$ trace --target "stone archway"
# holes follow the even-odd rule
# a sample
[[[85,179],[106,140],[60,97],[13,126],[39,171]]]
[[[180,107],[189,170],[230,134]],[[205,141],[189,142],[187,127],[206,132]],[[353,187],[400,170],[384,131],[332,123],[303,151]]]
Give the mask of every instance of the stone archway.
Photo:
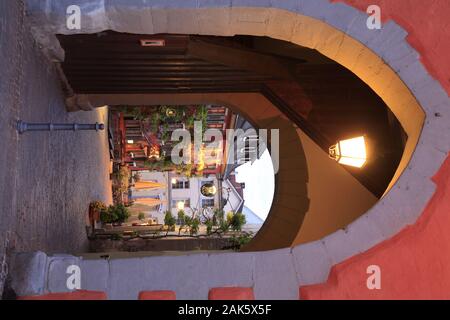
[[[399,120],[408,135],[408,142],[400,165],[387,193],[373,208],[343,230],[338,231],[318,241],[285,250],[255,254],[240,254],[238,258],[230,254],[204,257],[209,265],[218,265],[227,259],[239,270],[235,276],[216,280],[213,274],[206,285],[210,286],[219,283],[240,284],[239,276],[261,272],[259,263],[278,260],[278,265],[265,270],[271,274],[268,280],[256,277],[253,285],[262,288],[271,281],[280,285],[280,291],[270,293],[274,296],[293,297],[293,288],[289,283],[293,279],[302,285],[321,282],[326,279],[330,266],[367,249],[398,232],[403,227],[414,222],[422,211],[435,189],[430,179],[445,158],[445,153],[435,150],[447,150],[449,146],[442,147],[439,140],[440,128],[435,115],[436,102],[429,96],[440,90],[439,86],[421,67],[418,54],[405,41],[406,32],[393,22],[387,23],[381,30],[373,31],[365,27],[366,15],[348,6],[321,1],[289,1],[281,3],[268,1],[243,1],[222,1],[211,3],[207,1],[173,1],[159,5],[146,5],[139,1],[126,2],[112,1],[87,4],[79,1],[86,18],[80,33],[92,33],[110,29],[114,31],[151,34],[160,33],[175,33],[221,35],[225,36],[237,34],[262,35],[284,40],[315,49],[351,70],[374,90],[387,104]],[[45,3],[29,0],[30,8],[41,30],[36,29],[37,36],[43,43],[51,44],[53,35],[58,33],[71,34],[75,32],[65,29],[65,1],[49,1]],[[449,117],[448,110],[441,109],[440,117]],[[53,41],[53,52],[58,53],[57,43]],[[133,261],[143,267],[147,262]],[[266,294],[261,291],[260,298]]]

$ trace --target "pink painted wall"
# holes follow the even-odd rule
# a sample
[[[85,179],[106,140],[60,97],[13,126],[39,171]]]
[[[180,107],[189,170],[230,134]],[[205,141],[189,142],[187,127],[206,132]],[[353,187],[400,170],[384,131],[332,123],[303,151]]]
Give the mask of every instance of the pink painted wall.
[[[332,0],[332,2],[342,2],[353,6],[365,12],[368,6],[374,4],[379,5],[381,9],[382,21],[392,20],[404,28],[409,34],[407,39],[411,46],[415,48],[421,55],[421,60],[429,72],[439,81],[450,95],[450,61],[449,57],[450,53],[450,0],[340,0]]]
[[[437,185],[437,191],[428,204],[421,217],[413,226],[406,228],[394,237],[378,245],[366,252],[355,256],[333,267],[327,282],[323,284],[301,287],[300,294],[303,299],[450,299],[450,155],[433,180]],[[344,2],[364,11],[371,3],[381,6],[383,21],[392,19],[409,32],[408,41],[421,55],[422,61],[431,75],[439,81],[449,94],[450,92],[450,0],[336,0],[335,2]],[[381,269],[381,290],[369,290],[365,284],[369,275],[365,272],[370,265],[378,265]]]
[[[362,254],[354,256],[346,261],[333,267],[328,280],[325,284],[301,287],[301,298],[312,299],[450,299],[450,159],[450,155],[440,170],[433,180],[437,185],[437,191],[427,206],[423,214],[416,224],[405,229],[394,237],[376,246],[370,250]],[[369,265],[378,265],[381,270],[381,290],[368,290],[366,283],[368,276],[366,270]]]

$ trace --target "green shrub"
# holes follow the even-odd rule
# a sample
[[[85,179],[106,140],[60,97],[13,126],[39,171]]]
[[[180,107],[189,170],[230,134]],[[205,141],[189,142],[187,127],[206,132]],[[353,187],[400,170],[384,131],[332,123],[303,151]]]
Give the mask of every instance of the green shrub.
[[[231,211],[227,213],[226,218],[226,222],[230,225],[231,225],[234,214],[234,213],[235,212]]]
[[[207,235],[210,235],[212,233],[213,223],[212,219],[209,219],[205,221]]]
[[[192,217],[186,215],[184,219],[185,219],[184,221],[186,226],[189,227],[191,226],[192,222]]]
[[[158,131],[158,126],[160,119],[160,114],[157,112],[153,112],[151,116],[151,130],[154,134],[155,133]]]
[[[231,219],[231,221],[230,225],[233,231],[240,231],[242,230],[242,226],[245,225],[246,221],[246,218],[244,214],[240,212],[236,212],[238,213],[234,213]]]
[[[116,221],[117,217],[112,215],[106,210],[107,211],[102,211],[100,214],[100,219],[102,223],[114,223]]]
[[[179,224],[184,225],[185,223],[185,214],[184,210],[179,210],[177,215],[178,221]]]
[[[101,201],[92,201],[89,205],[91,209],[92,209],[96,210],[100,212],[105,211],[107,208],[106,204]]]
[[[116,241],[122,240],[123,239],[122,235],[118,234],[113,234],[110,236],[111,240]]]
[[[175,225],[176,224],[176,220],[172,214],[170,210],[165,211],[164,224],[170,227]]]
[[[115,179],[114,183],[115,187],[119,193],[122,193],[128,191],[129,185],[129,180],[131,176],[130,169],[126,166],[122,166],[119,170],[119,171],[115,173]]]
[[[216,226],[220,224],[224,219],[224,210],[216,208],[213,213],[213,225]]]
[[[107,210],[102,211],[100,215],[100,218],[103,223],[121,223],[127,221],[130,216],[130,214],[129,209],[122,204],[119,204],[115,205],[110,205],[107,209]]]
[[[180,236],[182,228],[185,226],[186,222],[186,216],[184,210],[179,210],[177,216],[178,224],[180,225],[179,227],[179,231],[178,233]]]
[[[231,240],[232,246],[234,250],[238,250],[242,248],[242,246],[243,246],[249,243],[252,239],[254,235],[252,232],[243,232],[237,236],[233,236],[230,240]]]
[[[190,234],[192,235],[196,235],[198,233],[200,224],[200,220],[198,218],[194,218],[191,223],[190,230]]]
[[[145,213],[141,212],[139,212],[138,217],[139,220],[144,220],[145,218]]]

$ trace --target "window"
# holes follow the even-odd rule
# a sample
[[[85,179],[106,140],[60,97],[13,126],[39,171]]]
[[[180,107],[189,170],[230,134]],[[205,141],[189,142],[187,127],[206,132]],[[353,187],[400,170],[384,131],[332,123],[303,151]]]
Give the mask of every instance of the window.
[[[190,207],[190,199],[172,199],[172,208],[178,208],[178,203],[182,202],[184,203],[184,207],[186,208]]]
[[[214,207],[214,199],[202,199],[202,206],[203,208],[210,207]]]
[[[189,189],[190,187],[190,185],[189,180],[185,181],[181,180],[178,180],[174,183],[172,183],[172,189]]]

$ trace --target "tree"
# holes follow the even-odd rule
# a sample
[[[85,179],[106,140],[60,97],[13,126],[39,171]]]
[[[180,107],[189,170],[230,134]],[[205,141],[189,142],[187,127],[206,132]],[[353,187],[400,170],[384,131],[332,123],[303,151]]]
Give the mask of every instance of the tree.
[[[219,225],[219,230],[223,233],[227,232],[229,228],[230,225],[226,222],[228,221],[222,220]]]
[[[224,219],[224,211],[225,210],[216,208],[217,209],[214,209],[212,220],[213,221],[213,225],[216,226],[220,225],[220,224]]]
[[[186,215],[185,218],[185,226],[190,229],[192,224],[193,219],[192,218],[192,217]]]
[[[193,218],[191,223],[190,232],[191,235],[196,235],[198,233],[199,229],[200,222],[199,218]]]
[[[179,226],[179,230],[178,235],[182,234],[181,233],[182,228],[185,226],[186,222],[186,218],[184,210],[179,210],[177,215]]]
[[[233,211],[229,211],[226,216],[226,221],[228,225],[232,225],[231,224],[234,214],[234,212]]]
[[[213,222],[212,219],[207,219],[205,222],[207,235],[211,235],[213,226]]]
[[[230,225],[233,231],[240,231],[242,230],[242,226],[246,223],[246,219],[245,215],[241,212],[237,212],[232,215],[232,216]]]
[[[174,227],[176,223],[176,219],[173,216],[170,210],[168,210],[165,212],[164,223],[167,227],[167,231],[166,236],[171,228],[172,229],[173,225]]]

